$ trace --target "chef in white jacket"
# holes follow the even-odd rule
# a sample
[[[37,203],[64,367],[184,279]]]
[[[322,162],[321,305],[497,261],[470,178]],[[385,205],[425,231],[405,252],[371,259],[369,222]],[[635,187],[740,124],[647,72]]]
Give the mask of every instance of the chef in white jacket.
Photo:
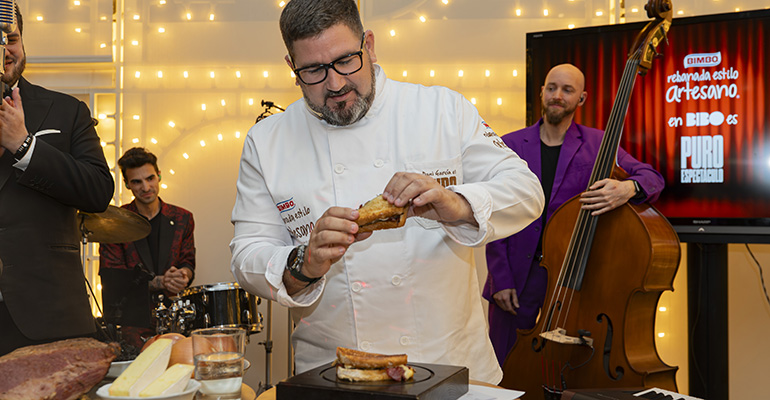
[[[354,0],[291,0],[282,11],[280,26],[289,54],[285,57],[305,97],[253,126],[245,139],[233,212],[232,271],[242,288],[290,308],[296,329],[292,337],[297,373],[332,362],[337,345],[380,353],[406,353],[412,362],[468,366],[471,379],[497,384],[503,378],[486,331],[473,255],[488,242],[514,234],[540,216],[545,200],[538,179],[512,150],[508,149],[465,98],[449,89],[390,81],[376,62],[373,32],[363,30]],[[405,227],[360,234],[356,222],[359,205],[380,194],[397,206],[410,205]]]

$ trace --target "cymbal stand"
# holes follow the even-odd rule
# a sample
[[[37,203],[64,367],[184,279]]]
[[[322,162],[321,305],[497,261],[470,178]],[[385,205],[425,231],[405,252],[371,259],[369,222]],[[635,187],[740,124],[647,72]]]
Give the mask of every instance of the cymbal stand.
[[[272,300],[266,300],[267,313],[266,322],[266,336],[265,341],[257,343],[265,346],[265,383],[260,383],[257,391],[257,395],[269,389],[273,386],[271,383],[271,370],[273,342],[272,339]]]
[[[87,253],[88,236],[91,232],[86,228],[85,223],[85,216],[81,215],[80,227],[81,237],[81,266],[85,271],[87,259],[86,253]],[[85,280],[94,303],[99,313],[103,318],[104,314],[94,292],[89,280],[84,271]]]

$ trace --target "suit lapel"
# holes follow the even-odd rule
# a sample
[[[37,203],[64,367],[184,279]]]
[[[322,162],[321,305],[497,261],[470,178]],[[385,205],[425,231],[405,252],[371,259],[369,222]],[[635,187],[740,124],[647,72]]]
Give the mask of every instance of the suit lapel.
[[[581,134],[573,120],[565,135],[565,138],[560,151],[551,197],[552,199],[556,198],[560,187],[565,179],[569,179],[566,173],[568,167],[571,163],[575,155],[579,149],[582,143],[581,139]]]
[[[50,98],[39,96],[42,94],[37,91],[33,85],[32,85],[22,77],[19,82],[19,88],[25,115],[25,124],[28,132],[33,134],[39,131],[46,117],[50,111],[53,103]]]
[[[143,263],[146,267],[148,271],[155,273],[156,269],[153,263],[152,258],[149,247],[148,241],[144,238],[134,242],[137,251]]]

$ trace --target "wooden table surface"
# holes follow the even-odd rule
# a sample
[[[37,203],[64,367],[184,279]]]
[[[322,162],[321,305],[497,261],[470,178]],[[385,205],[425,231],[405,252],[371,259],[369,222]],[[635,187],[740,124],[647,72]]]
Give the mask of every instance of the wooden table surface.
[[[256,400],[276,400],[276,389],[274,385],[273,387],[264,392],[257,397]],[[485,386],[499,388],[501,387],[494,385],[485,382],[470,380],[469,383],[475,385]],[[246,397],[241,398],[246,400]]]

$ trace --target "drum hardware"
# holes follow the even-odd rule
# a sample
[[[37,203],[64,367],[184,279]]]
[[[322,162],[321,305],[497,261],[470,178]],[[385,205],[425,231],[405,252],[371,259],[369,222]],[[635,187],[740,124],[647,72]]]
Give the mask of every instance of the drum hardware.
[[[263,328],[262,321],[262,316],[257,309],[257,305],[261,302],[260,298],[250,294],[243,289],[236,283],[218,283],[186,288],[178,296],[191,306],[195,313],[186,316],[192,329],[215,327],[239,327],[245,329],[248,335],[260,332]]]
[[[160,293],[159,297],[159,304],[155,310],[155,314],[157,321],[156,334],[172,333],[179,333],[188,336],[196,327],[192,324],[196,317],[197,313],[195,305],[191,304],[190,300],[184,300],[174,296],[171,300],[171,304],[167,307],[162,300],[164,296]]]
[[[144,217],[124,208],[109,205],[103,213],[90,213],[77,210],[80,221],[79,227],[81,235],[81,266],[85,270],[87,264],[86,260],[87,246],[88,242],[109,243],[122,243],[136,241],[149,235],[151,228],[150,224]],[[104,314],[86,274],[85,281],[92,299],[101,317]]]

